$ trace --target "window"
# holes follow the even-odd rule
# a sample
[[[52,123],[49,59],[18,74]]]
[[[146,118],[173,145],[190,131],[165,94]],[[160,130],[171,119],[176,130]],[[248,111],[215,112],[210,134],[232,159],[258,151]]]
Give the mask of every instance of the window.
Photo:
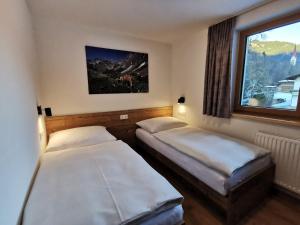
[[[299,97],[300,81],[300,15],[298,14],[274,21],[246,30],[240,32],[240,39],[236,87],[235,112],[244,113],[274,117],[295,118],[300,118],[300,101]]]

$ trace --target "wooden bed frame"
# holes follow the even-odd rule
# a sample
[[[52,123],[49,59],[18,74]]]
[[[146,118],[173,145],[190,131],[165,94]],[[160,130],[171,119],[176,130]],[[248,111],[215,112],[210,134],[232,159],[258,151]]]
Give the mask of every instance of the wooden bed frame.
[[[226,196],[220,194],[200,180],[179,166],[171,160],[136,137],[136,141],[137,147],[139,151],[141,150],[145,153],[153,157],[173,171],[191,185],[198,191],[207,198],[214,203],[214,205],[218,207],[225,216],[226,224],[229,225],[233,225],[237,224],[250,212],[258,205],[261,203],[268,194],[272,185],[274,178],[275,170],[275,166],[273,163],[266,168],[254,174],[250,177],[239,184],[235,186],[230,190]]]
[[[166,106],[168,107],[149,108],[107,112],[81,114],[60,116],[46,117],[45,119],[47,135],[49,135],[54,132],[70,128],[95,125],[101,125],[107,127],[108,131],[120,140],[124,141],[139,152],[142,151],[149,154],[182,177],[190,184],[207,197],[221,209],[225,213],[227,225],[232,225],[236,224],[267,195],[273,181],[274,176],[275,166],[271,165],[267,168],[255,174],[254,175],[230,190],[227,196],[223,196],[189,173],[169,159],[164,156],[141,141],[134,135],[137,127],[136,122],[146,119],[163,116],[172,116],[173,112],[172,106]],[[120,116],[125,114],[129,115],[127,120],[120,120]]]
[[[131,147],[135,147],[135,132],[137,127],[136,123],[143,120],[156,117],[169,116],[173,115],[173,106],[167,106],[165,107],[148,108],[142,109],[137,109],[105,112],[89,113],[57,116],[45,117],[45,123],[47,135],[47,140],[50,134],[57,131],[78,127],[90,126],[97,125],[106,127],[108,131],[118,139],[123,141],[130,145]],[[128,119],[124,120],[120,120],[120,115],[125,115],[123,114],[128,114]],[[185,225],[185,221],[182,221],[181,225]]]
[[[155,117],[168,116],[172,116],[173,112],[173,106],[167,106],[165,107],[149,108],[141,109],[137,109],[117,111],[106,112],[90,113],[70,115],[56,116],[46,117],[45,120],[46,129],[47,135],[47,139],[51,133],[62,130],[67,129],[78,127],[97,125],[105,126],[109,132],[113,135],[118,139],[124,141],[132,147],[136,146],[135,145],[135,132],[137,127],[136,122],[147,119]],[[120,115],[124,115],[127,114],[129,119],[124,120],[120,120]]]

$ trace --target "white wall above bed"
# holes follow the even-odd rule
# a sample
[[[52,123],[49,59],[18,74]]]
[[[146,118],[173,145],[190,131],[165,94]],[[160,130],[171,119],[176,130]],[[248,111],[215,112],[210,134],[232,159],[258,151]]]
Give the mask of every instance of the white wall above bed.
[[[229,119],[221,119],[202,115],[202,110],[204,86],[205,67],[206,59],[207,37],[208,28],[196,30],[184,39],[174,42],[172,52],[172,98],[174,105],[175,116],[185,120],[194,125],[221,132],[250,141],[254,141],[254,136],[257,131],[262,130],[268,132],[290,137],[300,138],[299,128],[293,127],[273,125],[269,123],[264,123],[235,118]],[[278,15],[293,11],[300,8],[300,2],[297,0],[278,0],[239,16],[236,28],[241,29],[266,20]],[[178,112],[177,99],[182,95],[186,95],[186,113],[183,115]]]
[[[36,32],[41,73],[41,88],[40,95],[41,103],[44,107],[49,106],[55,115],[107,111],[164,106],[171,105],[171,88],[170,84],[171,74],[171,46],[167,44],[135,38],[90,27],[86,27],[82,25],[48,19],[40,19],[35,21]],[[89,95],[88,90],[87,71],[85,53],[85,45],[108,48],[141,52],[145,52],[149,54],[149,84],[150,92],[139,94],[107,94]]]

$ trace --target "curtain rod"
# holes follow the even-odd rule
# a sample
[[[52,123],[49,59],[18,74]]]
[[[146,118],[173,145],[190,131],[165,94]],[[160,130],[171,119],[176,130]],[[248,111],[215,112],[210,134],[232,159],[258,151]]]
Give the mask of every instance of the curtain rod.
[[[261,3],[255,4],[255,5],[251,7],[240,11],[234,14],[221,19],[217,22],[210,25],[208,26],[212,26],[222,22],[230,18],[234,17],[238,17],[242,15],[247,13],[264,6],[270,4],[271,2],[275,2],[279,0],[267,0]]]
[[[253,6],[244,10],[242,10],[233,15],[232,17],[236,16],[237,17],[252,11],[259,8],[269,4],[272,2],[275,2],[279,0],[267,0],[261,3],[256,4]]]

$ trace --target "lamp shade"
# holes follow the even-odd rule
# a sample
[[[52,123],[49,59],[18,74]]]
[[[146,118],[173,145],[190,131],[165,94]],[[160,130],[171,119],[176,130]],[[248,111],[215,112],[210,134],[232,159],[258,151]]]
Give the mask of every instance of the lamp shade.
[[[40,105],[36,107],[38,108],[37,109],[38,115],[42,115],[42,107]]]
[[[178,104],[184,104],[185,102],[185,97],[181,96],[178,100]]]
[[[50,107],[49,107],[45,108],[46,117],[47,116],[49,117],[52,116],[52,112]]]

